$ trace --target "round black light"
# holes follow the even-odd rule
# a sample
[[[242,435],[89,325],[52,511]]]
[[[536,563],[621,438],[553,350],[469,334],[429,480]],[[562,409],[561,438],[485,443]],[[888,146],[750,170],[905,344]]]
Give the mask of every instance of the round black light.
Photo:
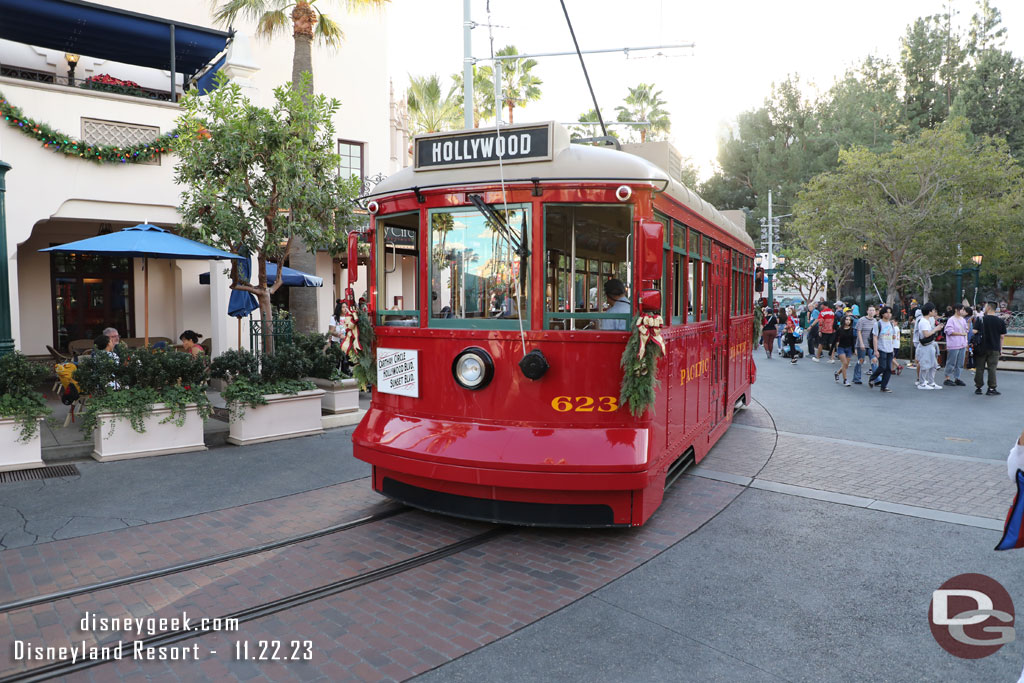
[[[492,358],[484,349],[477,347],[469,347],[458,354],[455,358],[452,365],[452,372],[457,384],[469,390],[479,390],[488,385],[494,376],[494,364]]]
[[[542,352],[538,349],[533,349],[522,358],[519,362],[519,366],[524,376],[532,380],[540,379],[547,371],[550,367]]]

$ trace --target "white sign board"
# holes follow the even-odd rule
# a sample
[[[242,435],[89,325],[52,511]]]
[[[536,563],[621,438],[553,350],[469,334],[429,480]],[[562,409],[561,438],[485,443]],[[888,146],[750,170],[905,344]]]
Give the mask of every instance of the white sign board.
[[[418,398],[418,350],[377,348],[377,390],[386,393]]]

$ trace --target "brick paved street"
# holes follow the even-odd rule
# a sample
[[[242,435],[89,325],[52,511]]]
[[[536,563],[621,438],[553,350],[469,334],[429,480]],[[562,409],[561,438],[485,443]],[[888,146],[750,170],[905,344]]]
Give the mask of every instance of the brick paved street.
[[[717,564],[745,565],[744,548],[754,537],[739,529],[735,512],[718,519],[721,512],[755,505],[761,517],[775,516],[779,534],[800,536],[812,527],[806,519],[835,519],[845,525],[877,524],[896,540],[901,529],[932,524],[930,533],[953,539],[944,529],[966,529],[975,555],[965,554],[958,569],[996,573],[1010,557],[989,552],[1013,492],[1000,459],[918,449],[898,432],[874,431],[873,441],[859,440],[851,428],[802,434],[795,416],[836,386],[816,383],[798,402],[760,399],[760,386],[775,386],[773,373],[790,370],[782,365],[762,371],[755,398],[705,460],[669,491],[660,510],[643,529],[576,531],[521,529],[456,554],[338,594],[243,623],[237,632],[213,632],[196,639],[202,656],[195,662],[114,661],[67,676],[70,681],[194,680],[401,680],[433,670],[428,680],[539,680],[546,655],[529,649],[513,657],[525,664],[522,675],[499,675],[510,647],[535,633],[549,633],[555,650],[598,647],[569,670],[549,662],[567,680],[602,680],[587,664],[617,651],[619,663],[632,661],[641,681],[699,677],[760,680],[800,668],[796,660],[778,659],[772,674],[751,675],[753,660],[709,655],[702,643],[691,653],[699,665],[671,673],[672,632],[651,633],[664,644],[649,666],[638,659],[638,651],[616,636],[615,624],[642,632],[673,617],[655,607],[687,593],[685,578],[666,583],[656,577],[689,563],[713,573]],[[86,610],[109,617],[218,616],[373,569],[479,533],[487,526],[413,511],[334,535],[213,566],[0,614],[0,638],[48,645],[109,643],[135,634],[79,631],[78,621]],[[252,546],[345,522],[387,506],[358,474],[348,481],[264,499],[211,511],[198,501],[195,513],[162,521],[0,551],[0,603]],[[642,621],[594,599],[635,576],[640,568],[666,596],[633,593],[643,608],[631,609]],[[260,656],[260,641],[310,642],[310,661],[239,661],[236,649],[248,644],[250,657]],[[861,572],[888,571],[877,548],[847,561],[850,571],[828,575],[841,586]],[[781,597],[797,589],[786,565],[761,559],[761,575]],[[782,614],[770,624],[748,614],[742,620],[759,641],[770,642],[789,615]],[[929,645],[926,622],[911,604],[904,611],[918,648]],[[67,480],[48,503],[54,516],[73,506],[74,480]],[[0,677],[48,662],[14,662],[9,646],[0,660]],[[918,598],[942,582],[940,577],[908,577]],[[678,552],[698,529],[703,560]],[[814,635],[792,635],[786,652],[797,653],[814,642]],[[154,459],[172,478],[176,462],[191,463],[186,455]],[[299,449],[283,449],[277,466],[286,468],[290,457],[310,457]],[[992,660],[982,670],[1014,671],[1015,663]],[[328,437],[295,443],[331,446],[348,438]],[[938,656],[926,649],[919,656],[926,670]],[[128,462],[103,465],[113,478]],[[822,377],[827,366],[809,369],[805,377]],[[739,603],[722,597],[723,609],[737,610]],[[759,553],[777,552],[786,546],[768,544]],[[729,588],[722,583],[707,587],[713,594]],[[847,656],[836,673],[856,663]],[[690,621],[704,621],[704,613],[690,613]],[[593,618],[612,628],[594,630]],[[724,633],[742,622],[729,618]],[[854,569],[859,562],[884,563]],[[934,545],[924,538],[920,552]],[[203,457],[217,458],[218,448]]]

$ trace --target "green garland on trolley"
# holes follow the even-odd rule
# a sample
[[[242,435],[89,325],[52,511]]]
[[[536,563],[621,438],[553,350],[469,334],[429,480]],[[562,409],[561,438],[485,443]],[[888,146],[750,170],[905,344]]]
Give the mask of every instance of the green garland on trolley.
[[[648,315],[641,313],[631,321],[631,334],[621,358],[620,365],[623,369],[623,376],[620,393],[620,403],[627,406],[634,417],[639,416],[649,409],[653,410],[655,399],[655,391],[659,383],[656,376],[658,358],[664,356],[663,343],[660,336],[661,317]]]
[[[56,130],[48,125],[25,116],[21,110],[12,104],[0,92],[0,113],[8,124],[42,143],[43,147],[70,157],[76,157],[99,163],[138,163],[156,159],[163,153],[171,151],[171,141],[178,137],[177,129],[158,137],[151,142],[125,147],[106,145],[92,145]]]

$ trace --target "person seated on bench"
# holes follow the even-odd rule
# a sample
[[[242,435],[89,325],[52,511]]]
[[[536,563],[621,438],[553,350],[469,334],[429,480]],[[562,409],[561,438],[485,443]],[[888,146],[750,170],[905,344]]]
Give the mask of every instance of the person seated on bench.
[[[199,342],[201,335],[191,330],[186,330],[179,336],[179,340],[182,342],[183,350],[191,355],[196,356],[204,354],[204,350]]]

